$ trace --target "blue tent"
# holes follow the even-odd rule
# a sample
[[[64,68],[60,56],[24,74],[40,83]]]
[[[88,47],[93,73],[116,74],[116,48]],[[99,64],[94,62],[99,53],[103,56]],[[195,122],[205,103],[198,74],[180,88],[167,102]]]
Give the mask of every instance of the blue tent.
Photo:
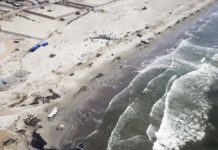
[[[48,43],[49,42],[45,41],[41,43],[41,46],[45,47],[46,45],[47,47]]]
[[[32,52],[33,52],[38,49],[41,45],[39,44],[34,45],[29,51]]]

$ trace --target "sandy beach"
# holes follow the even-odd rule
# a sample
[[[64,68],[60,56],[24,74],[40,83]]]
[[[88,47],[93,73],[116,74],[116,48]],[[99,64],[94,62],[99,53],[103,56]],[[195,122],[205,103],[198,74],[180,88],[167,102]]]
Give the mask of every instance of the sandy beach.
[[[74,2],[89,6],[91,8],[73,8],[53,3],[22,11],[4,18],[0,20],[0,100],[0,149],[15,149],[19,150],[32,149],[37,149],[32,142],[35,135],[39,133],[45,142],[44,149],[48,149],[54,147],[59,149],[64,139],[71,139],[91,134],[101,122],[102,115],[107,107],[111,98],[128,85],[131,80],[137,73],[141,64],[137,64],[134,66],[124,66],[123,61],[140,52],[140,48],[145,49],[153,49],[153,44],[160,39],[165,32],[171,30],[177,25],[206,8],[214,3],[214,0],[166,0],[163,2],[156,0],[149,1],[133,0],[115,0],[111,1],[107,0],[93,2],[90,0],[75,0]],[[28,51],[34,45],[47,40],[48,45],[40,48],[33,52]],[[52,121],[48,121],[47,116],[55,106],[58,108],[58,113]],[[100,111],[99,116],[95,113],[94,119],[90,121],[88,116],[95,111]],[[55,128],[62,123],[66,126],[60,131]],[[82,128],[82,123],[86,122],[88,117],[90,128],[85,125]],[[42,17],[28,11],[39,13],[50,17]],[[110,74],[111,78],[104,79],[105,74]],[[149,55],[152,62],[156,56]],[[120,83],[116,83],[121,77],[124,81]],[[13,141],[9,144],[5,144],[9,139]],[[97,87],[102,87],[100,91],[96,91]],[[69,119],[69,114],[73,115]],[[112,74],[116,72],[116,76]],[[81,96],[84,91],[86,93]]]

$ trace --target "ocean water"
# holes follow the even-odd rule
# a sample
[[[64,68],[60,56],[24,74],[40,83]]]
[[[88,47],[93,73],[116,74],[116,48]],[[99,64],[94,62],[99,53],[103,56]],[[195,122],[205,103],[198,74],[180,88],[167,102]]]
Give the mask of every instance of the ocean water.
[[[172,48],[168,54],[159,57],[149,65],[142,69],[129,85],[112,99],[105,112],[104,117],[98,129],[91,134],[84,140],[89,150],[95,149],[120,150],[218,150],[218,10],[211,14],[197,21],[195,25],[187,30],[185,38],[181,40],[177,47]],[[100,145],[108,145],[103,148]]]

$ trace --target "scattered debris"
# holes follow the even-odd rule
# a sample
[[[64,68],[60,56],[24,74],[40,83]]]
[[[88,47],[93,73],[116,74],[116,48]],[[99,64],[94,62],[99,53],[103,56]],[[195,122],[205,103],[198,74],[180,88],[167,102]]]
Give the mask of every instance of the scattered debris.
[[[74,76],[75,73],[70,73],[70,76]]]
[[[86,112],[84,113],[80,113],[79,112],[78,117],[82,123],[86,123],[90,120],[90,116],[91,116],[90,112]]]
[[[94,63],[91,63],[87,66],[91,67],[93,64]]]
[[[128,36],[128,34],[124,35],[125,38],[129,37]]]
[[[65,21],[65,19],[64,18],[60,18],[60,21]]]
[[[72,141],[68,141],[63,147],[64,150],[85,150],[85,145],[83,140],[79,139]]]
[[[56,55],[52,53],[48,56],[51,58],[55,57]]]
[[[141,43],[145,44],[149,44],[151,42],[147,39],[143,39],[142,41],[141,39]]]
[[[98,53],[97,52],[96,57],[99,57],[103,54]]]
[[[7,139],[7,140],[3,142],[3,146],[7,146],[16,142],[18,140],[16,139],[11,138]]]
[[[78,11],[77,10],[75,14],[77,15],[80,15],[80,12]]]
[[[14,43],[19,43],[19,41],[17,40],[15,40]]]
[[[56,70],[52,70],[51,72],[57,75],[62,75],[63,73],[63,72]]]
[[[153,34],[157,35],[160,35],[162,33],[160,32],[157,32]]]
[[[147,7],[144,7],[140,10],[147,10]]]
[[[19,102],[17,103],[20,104],[28,98],[27,95],[23,95]]]
[[[48,91],[50,95],[44,97],[42,96],[36,95],[32,103],[30,103],[30,105],[34,105],[39,104],[39,103],[41,100],[43,104],[48,103],[50,103],[50,100],[54,100],[60,98],[60,95],[56,93],[51,89],[48,89]]]
[[[32,103],[28,104],[31,105],[35,105],[39,104],[39,100],[40,100],[44,97],[39,96],[35,97],[35,98]]]
[[[82,65],[82,62],[78,62],[80,63],[77,63],[77,67],[78,66]]]
[[[38,3],[41,4],[46,4],[50,2],[48,0],[44,0],[40,1],[38,0]]]
[[[19,3],[12,3],[13,6],[17,7],[21,7],[25,4]]]
[[[25,134],[26,132],[26,130],[22,129],[15,131],[20,134]]]
[[[14,98],[18,101],[12,103],[12,104],[9,105],[10,108],[16,106],[16,105],[20,105],[22,103],[28,98],[27,95],[26,95],[23,93],[17,93],[16,98]]]
[[[100,73],[92,79],[91,80],[97,79],[103,77],[105,75],[101,73]]]
[[[32,147],[40,150],[43,150],[45,145],[47,144],[45,140],[44,140],[38,132],[37,134],[35,130],[32,134],[32,138],[31,145]]]
[[[49,119],[47,120],[51,120],[49,121],[53,120],[53,119],[56,115],[58,111],[57,108],[58,107],[54,107],[50,113],[51,114],[48,114],[47,118]]]
[[[179,24],[180,22],[180,20],[176,21],[176,24]]]
[[[98,39],[109,40],[109,41],[112,40],[120,40],[118,38],[114,37],[111,36],[113,35],[100,34],[102,35],[94,36],[96,37],[91,37],[92,40]]]
[[[171,26],[170,26],[166,29],[171,29],[173,27]]]
[[[61,122],[56,128],[56,130],[63,130],[64,127],[65,129],[65,125],[63,121],[61,121]]]
[[[14,14],[17,16],[23,18],[27,20],[32,21],[34,22],[35,20],[23,15],[19,14]]]
[[[181,19],[184,20],[188,18],[186,16]]]
[[[20,70],[13,75],[16,77],[17,77],[21,78],[26,76],[30,74],[29,72],[21,70]]]
[[[120,61],[121,59],[121,57],[119,56],[115,58],[111,61],[113,62],[116,61]]]
[[[146,25],[145,28],[145,29],[149,29],[150,27]]]
[[[137,35],[138,37],[142,37],[142,36],[139,32]]]
[[[18,104],[16,102],[9,105],[10,108],[16,106]]]
[[[42,121],[36,117],[35,117],[32,115],[28,115],[28,118],[24,119],[24,123],[29,126],[34,126],[34,127],[38,126],[38,122]]]
[[[82,86],[74,95],[75,98],[77,96],[83,92],[84,92],[89,88],[86,86]]]
[[[96,12],[101,13],[105,13],[107,12],[103,9],[95,9],[92,11]]]
[[[48,90],[50,94],[53,94],[49,96],[46,96],[45,98],[46,100],[44,102],[52,100],[59,98],[60,98],[60,95],[56,93],[51,89]]]

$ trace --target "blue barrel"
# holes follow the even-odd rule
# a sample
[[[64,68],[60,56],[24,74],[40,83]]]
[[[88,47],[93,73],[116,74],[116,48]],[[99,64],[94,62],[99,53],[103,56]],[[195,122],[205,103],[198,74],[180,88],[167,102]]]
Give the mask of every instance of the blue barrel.
[[[44,47],[48,45],[48,43],[49,42],[45,41],[40,44]]]
[[[29,51],[32,52],[36,51],[41,45],[39,44],[34,45]]]

